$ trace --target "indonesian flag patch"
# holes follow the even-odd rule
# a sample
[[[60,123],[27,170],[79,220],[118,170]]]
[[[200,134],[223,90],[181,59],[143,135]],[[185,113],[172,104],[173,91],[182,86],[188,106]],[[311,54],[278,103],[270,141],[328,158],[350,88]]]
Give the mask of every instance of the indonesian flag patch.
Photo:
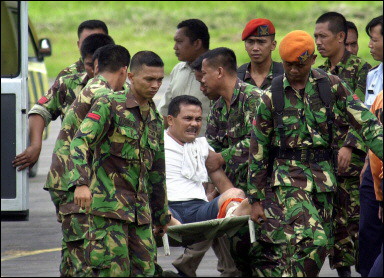
[[[252,122],[252,125],[255,126],[256,126],[257,122],[255,118],[254,118]]]
[[[353,94],[353,98],[356,100],[359,100],[359,97],[355,94]]]

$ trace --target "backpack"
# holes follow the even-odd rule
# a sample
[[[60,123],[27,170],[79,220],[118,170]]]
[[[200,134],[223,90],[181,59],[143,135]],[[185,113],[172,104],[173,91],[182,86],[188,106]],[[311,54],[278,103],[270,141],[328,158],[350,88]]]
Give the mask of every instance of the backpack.
[[[280,148],[282,151],[286,150],[285,137],[283,121],[284,103],[284,94],[283,81],[284,75],[280,75],[272,80],[271,88],[273,104],[275,108],[274,114],[274,118],[277,118],[277,126],[280,136],[281,140],[281,144]],[[326,72],[321,69],[315,69],[321,76],[317,83],[319,95],[326,109],[327,125],[329,137],[328,143],[330,148],[332,143],[333,135],[333,130],[332,128],[334,120],[334,115],[331,108],[333,97],[332,99],[331,83],[329,78]]]

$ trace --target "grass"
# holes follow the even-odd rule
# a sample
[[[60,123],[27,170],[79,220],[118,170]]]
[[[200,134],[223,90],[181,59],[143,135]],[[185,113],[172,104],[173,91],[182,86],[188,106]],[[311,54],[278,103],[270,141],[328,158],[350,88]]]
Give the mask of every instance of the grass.
[[[293,30],[300,29],[313,34],[316,19],[323,13],[329,11],[336,11],[342,13],[347,19],[355,23],[359,31],[359,56],[373,65],[379,64],[370,55],[368,45],[369,39],[365,31],[366,24],[373,18],[382,14],[383,5],[382,1],[251,1],[131,1],[29,1],[29,15],[34,24],[40,38],[46,37],[51,40],[53,52],[51,57],[46,58],[49,77],[54,78],[64,68],[77,60],[79,56],[79,52],[77,48],[77,27],[82,21],[90,19],[99,19],[105,21],[116,43],[124,46],[130,51],[131,55],[141,50],[151,50],[160,55],[164,61],[166,74],[169,74],[172,69],[178,62],[173,50],[173,37],[176,30],[176,26],[180,21],[190,18],[198,18],[204,21],[209,28],[211,39],[211,49],[220,46],[229,47],[235,51],[239,65],[249,61],[247,54],[244,49],[244,44],[241,40],[241,33],[246,23],[251,19],[259,17],[270,19],[274,24],[277,32],[276,37],[278,45],[284,35]],[[273,60],[281,61],[277,50],[273,52]],[[316,67],[324,62],[324,58],[318,55]]]

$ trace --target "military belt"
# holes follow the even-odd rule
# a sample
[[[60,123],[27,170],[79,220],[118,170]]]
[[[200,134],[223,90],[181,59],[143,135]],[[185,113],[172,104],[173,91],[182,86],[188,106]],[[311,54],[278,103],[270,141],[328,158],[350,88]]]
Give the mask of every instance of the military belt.
[[[332,159],[332,149],[316,148],[312,149],[289,149],[283,150],[279,149],[276,158],[279,159],[284,159],[295,160],[308,163],[310,162],[313,163],[324,161],[331,161]]]

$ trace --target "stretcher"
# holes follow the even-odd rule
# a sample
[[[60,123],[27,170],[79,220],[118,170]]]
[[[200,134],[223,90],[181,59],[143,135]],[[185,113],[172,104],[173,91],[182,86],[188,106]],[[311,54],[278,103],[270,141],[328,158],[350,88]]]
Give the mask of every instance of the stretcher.
[[[219,237],[225,234],[230,237],[234,235],[242,227],[248,223],[251,243],[256,242],[255,229],[255,224],[248,215],[240,216],[217,219],[192,223],[177,225],[168,227],[167,233],[161,239],[158,237],[156,238],[157,246],[159,247],[163,246],[166,257],[170,255],[170,246],[176,247],[180,245],[184,247],[198,242]]]

